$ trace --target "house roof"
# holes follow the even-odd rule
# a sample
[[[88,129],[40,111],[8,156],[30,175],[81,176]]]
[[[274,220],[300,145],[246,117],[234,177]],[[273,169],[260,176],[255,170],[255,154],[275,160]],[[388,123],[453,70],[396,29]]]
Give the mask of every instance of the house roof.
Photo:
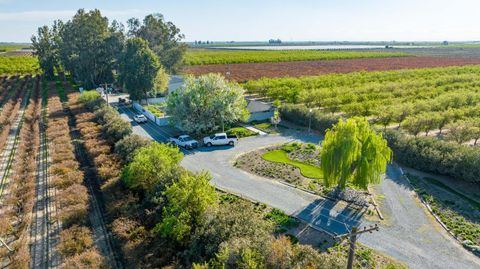
[[[250,113],[262,112],[266,112],[271,110],[272,109],[272,105],[271,104],[255,100],[247,100],[247,108]]]

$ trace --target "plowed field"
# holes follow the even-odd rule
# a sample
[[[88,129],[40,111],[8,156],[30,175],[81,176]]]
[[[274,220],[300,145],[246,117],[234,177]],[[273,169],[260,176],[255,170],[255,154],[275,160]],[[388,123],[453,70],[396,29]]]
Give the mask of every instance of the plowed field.
[[[229,64],[191,66],[187,67],[183,70],[184,73],[198,75],[209,73],[219,73],[238,81],[243,81],[261,78],[262,77],[290,77],[309,76],[333,73],[346,73],[360,71],[370,71],[393,70],[418,68],[441,67],[455,66],[474,65],[480,64],[480,58],[464,58],[442,57],[395,57],[391,58],[338,60],[309,61],[287,62],[265,63]],[[226,72],[230,72],[229,76]]]

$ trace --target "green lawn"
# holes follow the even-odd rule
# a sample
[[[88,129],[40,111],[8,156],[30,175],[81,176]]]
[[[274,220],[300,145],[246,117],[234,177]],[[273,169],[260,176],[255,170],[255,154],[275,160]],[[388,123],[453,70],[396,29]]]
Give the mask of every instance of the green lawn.
[[[319,167],[303,163],[304,162],[295,161],[288,158],[288,154],[282,150],[274,150],[266,153],[262,155],[263,159],[268,161],[288,164],[299,168],[302,175],[308,178],[317,179],[321,179],[323,174],[321,168]]]
[[[227,134],[230,135],[235,135],[239,138],[249,137],[250,136],[254,136],[258,134],[254,132],[243,127],[235,127],[226,131]]]

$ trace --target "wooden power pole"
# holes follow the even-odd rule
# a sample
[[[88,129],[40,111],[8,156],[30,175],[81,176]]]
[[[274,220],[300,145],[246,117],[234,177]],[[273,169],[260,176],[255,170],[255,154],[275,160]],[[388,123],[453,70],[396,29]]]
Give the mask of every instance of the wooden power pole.
[[[349,253],[348,260],[347,269],[351,269],[353,268],[353,264],[355,252],[355,246],[358,234],[359,235],[367,232],[371,233],[374,231],[378,231],[379,229],[378,225],[376,224],[373,226],[368,227],[370,228],[364,227],[363,229],[359,230],[358,231],[357,227],[353,227],[351,233],[344,236],[348,236],[350,237],[349,248]]]

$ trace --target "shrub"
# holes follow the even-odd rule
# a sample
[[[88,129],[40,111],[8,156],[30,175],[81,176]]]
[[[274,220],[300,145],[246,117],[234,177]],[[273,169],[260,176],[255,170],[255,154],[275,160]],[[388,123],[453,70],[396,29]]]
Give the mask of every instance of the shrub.
[[[131,162],[134,156],[138,150],[144,147],[150,145],[151,141],[138,135],[134,134],[135,135],[129,135],[118,141],[115,145],[115,153],[119,155],[123,160],[123,161],[127,163]]]
[[[74,225],[68,229],[61,231],[60,236],[61,240],[58,246],[59,251],[65,256],[73,256],[81,253],[91,248],[93,245],[92,235],[89,229],[85,227]]]
[[[110,267],[105,264],[104,258],[100,255],[96,249],[91,249],[71,257],[67,258],[61,268],[68,269],[88,269],[92,268],[105,269]]]
[[[91,90],[87,91],[83,91],[79,98],[79,101],[91,110],[95,108],[96,107],[100,106],[101,103],[103,103],[103,99],[102,99],[100,94],[95,90]]]

